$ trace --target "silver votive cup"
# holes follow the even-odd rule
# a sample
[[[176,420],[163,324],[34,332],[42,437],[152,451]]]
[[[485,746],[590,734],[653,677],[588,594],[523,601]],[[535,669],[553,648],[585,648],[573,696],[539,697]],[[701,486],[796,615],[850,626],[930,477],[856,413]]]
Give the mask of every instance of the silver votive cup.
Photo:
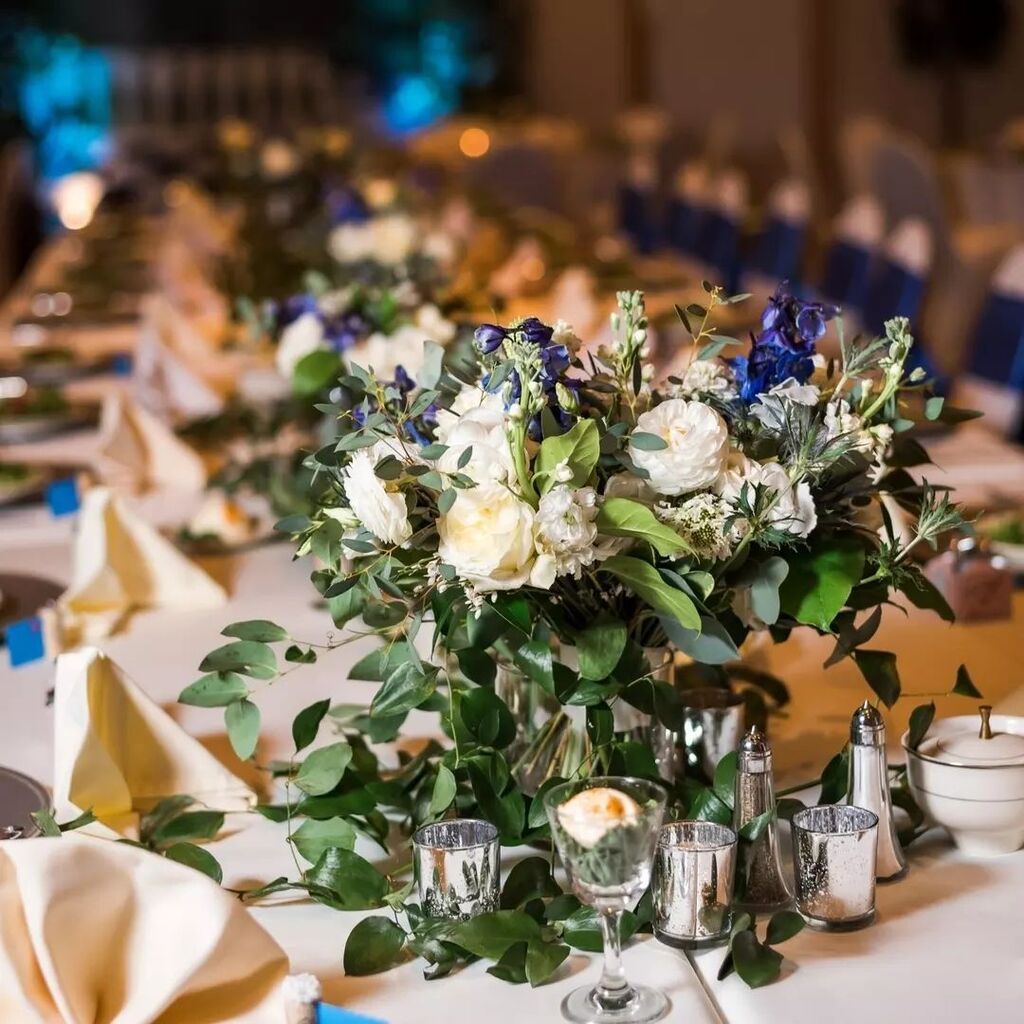
[[[727,939],[731,923],[729,907],[732,898],[737,847],[737,834],[728,827],[708,821],[678,821],[664,825],[660,831],[653,867],[652,889],[654,912],[653,925],[655,934],[660,941],[676,947],[693,948],[717,944]]]
[[[870,924],[875,914],[876,855],[879,818],[874,812],[852,805],[823,805],[806,809],[794,815],[791,824],[797,909],[810,926],[828,930],[851,930]]]
[[[428,917],[465,920],[479,914],[496,910],[499,902],[500,865],[498,831],[492,823],[478,819],[454,819],[421,826],[412,836],[414,871],[422,910]]]
[[[668,781],[675,781],[687,774],[701,776],[711,781],[718,762],[727,754],[736,750],[744,731],[745,723],[745,710],[742,696],[723,688],[702,687],[681,690],[682,715],[679,730],[672,730],[659,723],[654,726],[652,739],[660,774]]]

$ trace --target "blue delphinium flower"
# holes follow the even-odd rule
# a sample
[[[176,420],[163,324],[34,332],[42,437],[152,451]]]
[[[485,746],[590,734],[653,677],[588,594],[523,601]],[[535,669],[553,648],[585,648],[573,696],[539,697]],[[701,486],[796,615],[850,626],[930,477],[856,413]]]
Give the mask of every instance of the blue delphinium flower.
[[[477,349],[483,354],[491,354],[499,348],[509,335],[506,329],[498,325],[485,323],[480,325],[474,333],[474,342]]]
[[[370,326],[363,315],[355,311],[348,311],[335,316],[325,317],[321,316],[324,329],[324,338],[328,345],[337,352],[345,351],[367,336],[370,332]]]
[[[330,221],[334,225],[345,223],[362,223],[369,219],[369,208],[359,193],[351,187],[343,186],[334,186],[327,190],[324,199]]]
[[[317,299],[311,294],[307,293],[300,293],[273,304],[272,311],[273,317],[278,329],[282,329],[290,324],[306,313],[318,313]]]
[[[751,403],[774,386],[792,378],[803,385],[813,373],[816,343],[825,333],[828,321],[838,313],[837,307],[824,303],[803,301],[786,292],[784,282],[770,298],[761,318],[762,331],[755,336],[749,356],[735,358],[731,363],[739,386],[741,399]]]

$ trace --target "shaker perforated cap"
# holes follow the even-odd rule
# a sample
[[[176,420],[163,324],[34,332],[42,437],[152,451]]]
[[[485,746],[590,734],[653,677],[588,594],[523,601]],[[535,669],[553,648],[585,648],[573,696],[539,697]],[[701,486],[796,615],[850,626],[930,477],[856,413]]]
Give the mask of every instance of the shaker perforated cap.
[[[851,719],[850,734],[851,744],[863,746],[885,746],[885,727],[884,720],[878,709],[865,700],[863,704],[855,710]]]
[[[762,732],[755,725],[751,727],[740,743],[738,750],[738,771],[753,773],[765,773],[771,771],[772,759],[772,752]]]

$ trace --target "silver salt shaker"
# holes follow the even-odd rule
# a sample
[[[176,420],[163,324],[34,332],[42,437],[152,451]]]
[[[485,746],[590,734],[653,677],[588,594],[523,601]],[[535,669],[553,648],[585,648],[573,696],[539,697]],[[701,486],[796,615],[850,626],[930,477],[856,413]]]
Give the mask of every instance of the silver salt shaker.
[[[894,881],[906,873],[908,866],[898,838],[893,818],[885,742],[885,725],[881,713],[866,700],[854,713],[851,720],[848,804],[872,811],[879,817],[877,847],[876,878],[881,881]]]
[[[772,768],[772,752],[764,736],[754,725],[739,744],[734,799],[733,826],[738,835],[747,823],[767,812],[771,812],[771,818],[755,839],[745,842],[741,839],[741,848],[738,860],[736,888],[738,906],[758,911],[769,911],[788,905],[793,898],[781,867]]]

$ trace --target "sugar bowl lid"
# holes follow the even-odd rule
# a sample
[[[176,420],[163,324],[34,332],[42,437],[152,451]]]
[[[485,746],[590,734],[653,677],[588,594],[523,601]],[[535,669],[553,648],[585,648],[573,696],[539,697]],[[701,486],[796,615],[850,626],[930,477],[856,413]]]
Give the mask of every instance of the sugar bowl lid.
[[[1006,765],[1024,765],[1024,735],[1012,732],[993,731],[990,719],[992,708],[988,705],[979,706],[980,726],[977,733],[964,729],[938,735],[927,739],[920,744],[919,752],[923,755],[948,764],[970,767],[992,767]]]

